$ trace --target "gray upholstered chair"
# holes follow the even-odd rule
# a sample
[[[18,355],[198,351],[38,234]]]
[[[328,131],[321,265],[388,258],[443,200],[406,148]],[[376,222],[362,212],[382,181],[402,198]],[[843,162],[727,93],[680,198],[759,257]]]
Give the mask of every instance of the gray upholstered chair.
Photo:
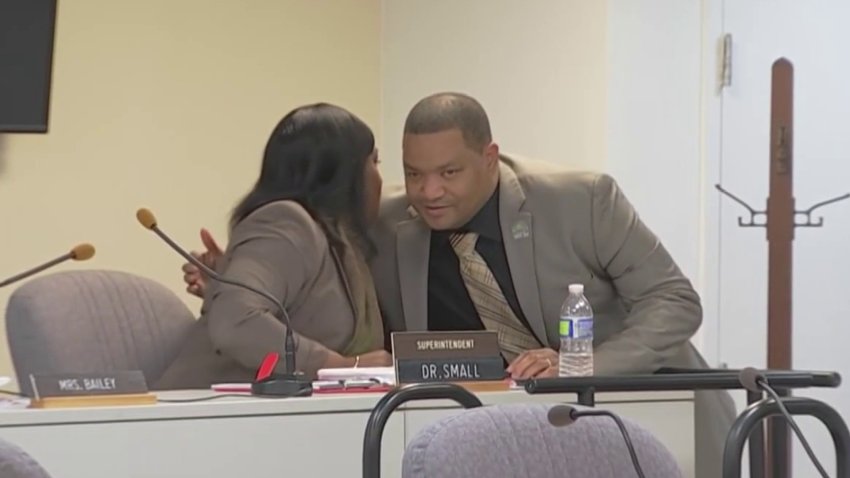
[[[637,476],[622,436],[614,421],[608,417],[582,417],[567,427],[554,427],[547,421],[547,412],[551,406],[542,404],[518,404],[520,405],[489,406],[466,410],[427,426],[407,446],[403,461],[403,478],[521,478],[616,478]],[[645,476],[656,478],[681,478],[682,474],[672,454],[646,430],[624,419]]]
[[[19,447],[0,438],[0,477],[5,478],[50,478],[50,476],[32,457]]]
[[[31,386],[27,377],[32,373],[55,373],[60,372],[89,373],[123,370],[142,370],[149,386],[157,380],[176,355],[194,321],[194,315],[174,293],[155,281],[123,272],[86,270],[55,273],[32,280],[14,291],[9,299],[6,316],[7,339],[21,392],[31,395]]]

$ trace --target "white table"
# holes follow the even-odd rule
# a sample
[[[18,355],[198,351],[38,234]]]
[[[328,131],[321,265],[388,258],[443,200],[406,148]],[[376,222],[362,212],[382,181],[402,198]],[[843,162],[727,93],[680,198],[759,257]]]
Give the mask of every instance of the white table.
[[[265,399],[250,397],[227,397],[202,402],[140,406],[37,410],[27,409],[0,409],[0,436],[24,448],[56,478],[121,478],[178,477],[229,478],[244,476],[253,478],[301,476],[320,477],[360,477],[362,464],[362,444],[366,421],[381,394],[319,395],[307,398],[283,399]],[[675,454],[687,477],[694,477],[694,427],[693,394],[688,392],[597,393],[597,407],[609,409],[648,428]],[[439,418],[458,412],[458,405],[445,399],[409,403],[393,414],[384,432],[382,458],[383,477],[399,477],[404,446],[423,426]],[[529,395],[522,391],[477,393],[484,405],[526,402],[548,403],[577,401],[574,394]],[[157,394],[161,399],[196,398],[215,394],[209,391],[176,391]]]

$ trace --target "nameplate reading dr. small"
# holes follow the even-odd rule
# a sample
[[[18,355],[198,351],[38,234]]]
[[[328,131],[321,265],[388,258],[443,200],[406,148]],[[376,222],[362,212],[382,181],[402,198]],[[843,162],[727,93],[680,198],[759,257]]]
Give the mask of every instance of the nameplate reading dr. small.
[[[148,389],[144,375],[141,371],[119,371],[119,372],[75,374],[68,373],[56,374],[31,374],[30,378],[33,390],[34,398],[38,399],[48,397],[66,397],[75,396],[140,394],[147,393]]]
[[[455,332],[396,332],[391,335],[397,383],[480,381],[503,380],[506,374],[504,363],[499,349],[497,333],[487,331],[457,331]]]

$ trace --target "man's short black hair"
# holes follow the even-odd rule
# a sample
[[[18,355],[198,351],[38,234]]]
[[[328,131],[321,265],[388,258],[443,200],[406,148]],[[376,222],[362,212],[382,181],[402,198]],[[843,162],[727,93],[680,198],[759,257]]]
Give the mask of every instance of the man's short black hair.
[[[431,95],[419,101],[412,109],[407,117],[404,128],[404,134],[424,134],[435,133],[452,129],[459,129],[467,146],[471,149],[479,151],[492,142],[492,138],[489,120],[485,111],[479,102],[470,96],[461,93],[449,92],[444,92]]]

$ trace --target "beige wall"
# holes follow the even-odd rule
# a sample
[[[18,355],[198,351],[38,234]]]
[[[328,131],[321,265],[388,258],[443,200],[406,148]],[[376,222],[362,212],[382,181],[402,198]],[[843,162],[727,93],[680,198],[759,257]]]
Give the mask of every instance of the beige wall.
[[[400,150],[404,119],[415,102],[431,93],[448,90],[465,92],[479,99],[488,112],[495,140],[506,151],[559,163],[578,169],[604,169],[606,164],[606,1],[564,0],[536,0],[530,3],[507,0],[427,0],[405,1],[384,0],[382,55],[383,80],[382,111],[384,142],[382,150],[387,181],[402,180]]]
[[[378,0],[321,1],[309,0],[256,0],[232,2],[150,0],[145,2],[118,2],[102,0],[59,1],[50,126],[48,135],[0,135],[0,222],[3,226],[0,276],[5,276],[62,253],[80,241],[92,241],[99,253],[86,267],[126,270],[161,281],[178,292],[195,309],[199,303],[183,294],[179,266],[183,261],[136,224],[134,211],[144,205],[156,211],[161,227],[188,246],[196,246],[198,227],[208,226],[225,242],[227,212],[256,177],[263,145],[272,127],[286,111],[302,103],[323,100],[347,107],[377,129],[380,111],[380,4]],[[0,350],[0,375],[12,373],[4,336]],[[0,309],[4,311],[10,289],[0,290]]]

